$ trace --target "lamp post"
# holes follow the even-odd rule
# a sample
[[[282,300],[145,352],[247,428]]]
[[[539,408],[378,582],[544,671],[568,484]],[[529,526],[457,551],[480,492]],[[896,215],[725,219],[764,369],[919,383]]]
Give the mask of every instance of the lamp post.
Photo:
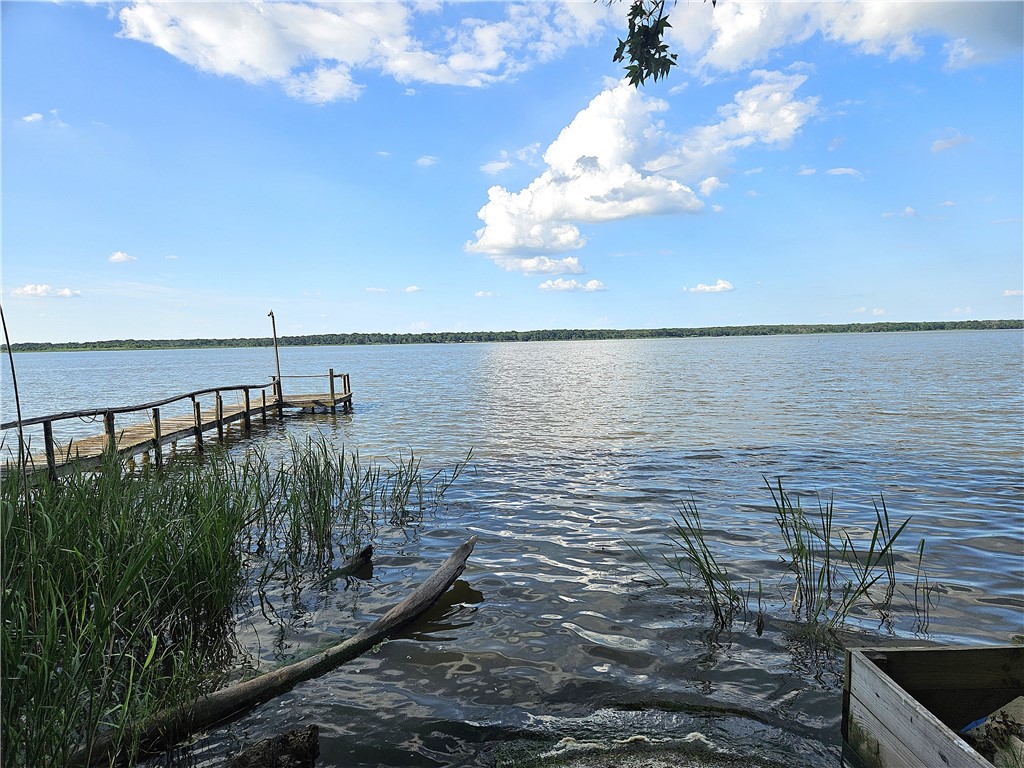
[[[283,396],[280,364],[278,346],[278,341],[276,331],[276,321],[273,310],[269,310],[268,315],[272,321],[272,327],[276,368],[277,375],[276,378],[276,386],[278,402],[278,409],[280,413]]]

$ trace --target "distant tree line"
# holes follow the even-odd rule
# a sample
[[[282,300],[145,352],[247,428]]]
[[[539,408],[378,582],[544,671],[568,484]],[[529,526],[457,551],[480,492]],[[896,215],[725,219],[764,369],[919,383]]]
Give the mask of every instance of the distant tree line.
[[[552,329],[548,330],[411,333],[360,333],[322,334],[278,337],[281,346],[313,346],[423,344],[550,341],[704,337],[896,332],[993,329],[1024,329],[1024,320],[960,320],[956,321],[734,326],[694,328],[626,329]],[[274,343],[270,337],[258,338],[139,340],[134,339],[60,343],[38,342],[16,343],[10,347],[17,352],[70,351],[269,347]]]

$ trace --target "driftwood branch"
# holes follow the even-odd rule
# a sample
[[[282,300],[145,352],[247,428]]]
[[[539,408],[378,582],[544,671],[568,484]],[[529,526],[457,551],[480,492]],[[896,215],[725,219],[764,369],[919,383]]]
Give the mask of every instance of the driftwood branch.
[[[251,679],[200,697],[190,704],[159,713],[139,730],[142,751],[153,753],[179,741],[194,732],[231,719],[289,690],[300,682],[317,677],[364,653],[385,640],[398,630],[414,621],[433,606],[460,576],[478,538],[474,536],[455,550],[441,566],[405,599],[356,635],[304,659]],[[116,739],[106,736],[99,739],[88,752],[81,750],[72,760],[72,765],[92,765],[109,762],[118,749]]]

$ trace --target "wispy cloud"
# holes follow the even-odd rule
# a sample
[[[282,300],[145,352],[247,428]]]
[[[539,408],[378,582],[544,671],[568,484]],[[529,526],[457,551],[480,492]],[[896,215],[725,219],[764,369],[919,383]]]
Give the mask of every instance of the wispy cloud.
[[[415,161],[416,165],[422,167],[429,167],[434,165],[438,162],[438,158],[434,156],[428,155],[424,155],[419,158]]]
[[[871,312],[873,316],[883,316],[888,314],[887,310],[883,308],[873,308]]]
[[[18,297],[44,297],[67,298],[75,298],[81,296],[81,291],[67,288],[56,288],[46,284],[26,284],[26,285],[15,288],[10,291],[10,295]]]
[[[859,180],[863,179],[861,172],[855,169],[846,167],[841,167],[837,168],[832,168],[825,171],[826,175],[841,176],[846,175],[851,176]]]
[[[489,291],[479,290],[481,291],[476,291],[473,295],[477,298],[486,298],[495,296],[493,292]]]
[[[1020,289],[1007,289],[1002,292],[1002,297],[1011,297],[1024,296],[1024,290]]]
[[[137,261],[136,257],[122,251],[116,251],[110,255],[107,260],[112,263],[125,263]]]
[[[592,292],[608,290],[604,283],[595,279],[582,283],[574,279],[557,278],[552,280],[548,280],[540,284],[539,289],[546,291],[561,291]]]
[[[41,113],[36,112],[21,117],[22,121],[29,123],[33,123],[42,121],[43,117]]]
[[[803,167],[798,171],[798,175],[803,176],[807,176],[816,174],[816,168]]]
[[[956,131],[953,136],[945,139],[938,139],[933,142],[931,146],[931,152],[936,153],[943,152],[972,141],[971,138],[962,136],[960,132]]]
[[[550,275],[581,274],[585,272],[577,257],[565,257],[561,259],[555,259],[545,256],[537,256],[528,258],[514,257],[496,257],[494,260],[497,265],[510,272],[520,272],[526,275],[546,274]]]
[[[732,291],[734,287],[732,283],[723,279],[719,279],[713,284],[699,283],[695,286],[688,288],[684,287],[684,290],[691,293],[712,293]]]
[[[422,288],[416,285],[408,285],[404,290],[404,292],[409,293],[413,293],[422,291]]]
[[[382,294],[387,293],[387,289],[378,287],[366,287],[365,291],[372,294]]]

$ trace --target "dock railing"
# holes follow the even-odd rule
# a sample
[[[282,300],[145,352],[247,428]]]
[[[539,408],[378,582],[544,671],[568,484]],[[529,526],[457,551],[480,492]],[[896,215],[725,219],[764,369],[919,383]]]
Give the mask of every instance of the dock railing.
[[[216,429],[218,440],[223,442],[227,425],[239,421],[247,434],[251,428],[252,418],[257,414],[266,423],[268,409],[275,410],[280,417],[286,407],[325,407],[334,412],[340,402],[347,408],[351,405],[351,392],[348,374],[335,374],[333,368],[325,375],[329,382],[329,394],[298,394],[285,398],[279,378],[272,376],[270,384],[243,384],[206,388],[137,405],[77,410],[4,422],[0,426],[3,431],[18,429],[18,459],[33,469],[44,460],[48,472],[53,476],[58,475],[58,468],[77,459],[88,465],[98,464],[105,453],[116,452],[126,456],[153,451],[158,467],[162,461],[161,446],[194,437],[196,451],[203,451],[203,431]],[[103,434],[74,439],[70,436],[64,443],[54,438],[54,423],[76,420],[99,420],[103,420]],[[24,435],[24,427],[42,427],[43,455],[32,456],[29,438]],[[180,403],[182,414],[167,418],[160,409]],[[215,407],[204,411],[199,398],[213,394]],[[134,423],[118,425],[115,419],[135,416]],[[234,393],[236,403],[225,405],[225,396]],[[322,375],[292,376],[283,378],[326,378]],[[341,379],[341,393],[337,392],[336,382]]]

